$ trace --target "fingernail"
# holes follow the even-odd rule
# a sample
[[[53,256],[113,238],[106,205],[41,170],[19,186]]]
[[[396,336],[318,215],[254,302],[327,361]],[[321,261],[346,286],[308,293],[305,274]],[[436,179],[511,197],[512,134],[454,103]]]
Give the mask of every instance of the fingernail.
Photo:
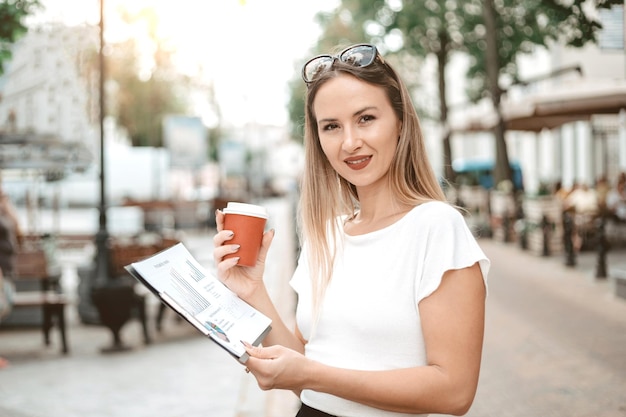
[[[241,340],[240,341],[244,346],[244,347],[248,348],[252,348],[253,346],[248,343],[248,342]]]

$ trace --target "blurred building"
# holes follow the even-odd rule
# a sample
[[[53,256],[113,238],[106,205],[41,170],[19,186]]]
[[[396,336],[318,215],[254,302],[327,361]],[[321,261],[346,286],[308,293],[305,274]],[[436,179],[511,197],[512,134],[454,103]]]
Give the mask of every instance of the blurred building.
[[[97,58],[98,32],[89,26],[69,27],[53,24],[30,31],[14,45],[12,59],[5,63],[4,73],[0,80],[0,167],[3,171],[4,186],[18,204],[28,205],[32,212],[45,198],[50,205],[58,204],[59,188],[58,183],[63,179],[76,173],[80,175],[91,168],[99,154],[98,143],[99,133],[98,124],[99,112]]]
[[[83,25],[70,27],[60,24],[46,24],[30,30],[14,45],[12,59],[7,63],[4,74],[0,80],[0,133],[5,138],[25,138],[16,150],[23,160],[18,160],[8,142],[3,140],[0,166],[5,172],[5,186],[19,204],[33,200],[44,206],[57,205],[96,206],[99,201],[99,156],[100,152],[99,65],[98,59],[99,37],[98,27]],[[164,198],[168,196],[169,182],[167,175],[169,157],[166,149],[144,148],[131,148],[125,133],[108,117],[105,121],[105,160],[108,179],[106,192],[110,202],[119,203],[126,198],[143,199]],[[85,150],[91,158],[77,170],[72,170],[73,153],[79,148]],[[51,143],[57,144],[52,151],[45,147]],[[59,169],[66,172],[51,172],[51,167]],[[65,159],[59,153],[66,152]],[[58,165],[51,165],[57,159]]]
[[[4,74],[0,82],[1,93],[0,108],[0,131],[29,132],[52,135],[66,142],[83,142],[95,153],[99,137],[98,122],[99,118],[98,71],[97,51],[98,45],[98,33],[97,28],[86,26],[69,27],[60,25],[48,25],[30,31],[14,45],[12,60],[7,63]]]

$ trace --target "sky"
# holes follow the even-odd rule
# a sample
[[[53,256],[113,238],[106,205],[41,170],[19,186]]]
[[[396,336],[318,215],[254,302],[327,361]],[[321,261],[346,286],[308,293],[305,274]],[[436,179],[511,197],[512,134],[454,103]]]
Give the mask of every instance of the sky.
[[[299,63],[308,56],[320,33],[320,28],[314,21],[314,16],[318,11],[331,10],[337,5],[338,0],[299,1],[288,0],[105,0],[105,39],[111,43],[127,35],[116,16],[116,7],[120,4],[130,7],[153,6],[157,12],[160,20],[159,34],[173,43],[176,47],[181,70],[193,74],[201,74],[204,84],[213,83],[224,122],[239,125],[250,123],[282,125],[288,121],[286,106],[288,98],[288,83],[299,70]],[[44,9],[32,18],[30,22],[60,21],[70,25],[85,23],[97,25],[99,21],[99,0],[43,0]],[[196,109],[209,125],[214,120],[206,107],[200,104]]]

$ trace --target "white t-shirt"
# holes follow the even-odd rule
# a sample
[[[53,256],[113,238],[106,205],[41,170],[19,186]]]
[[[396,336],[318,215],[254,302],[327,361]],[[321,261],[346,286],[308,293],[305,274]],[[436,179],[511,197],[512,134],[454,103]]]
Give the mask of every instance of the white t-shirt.
[[[336,367],[363,370],[386,370],[426,365],[426,355],[418,307],[418,303],[437,289],[444,273],[449,270],[468,267],[479,261],[485,283],[490,264],[459,212],[448,204],[441,202],[428,202],[414,208],[396,223],[377,231],[357,236],[344,235],[343,254],[338,255],[333,270],[333,275],[322,305],[321,314],[315,332],[311,336],[312,318],[311,284],[305,246],[290,284],[298,294],[296,318],[298,327],[308,342],[305,347],[306,357]],[[304,389],[300,399],[309,406],[337,416],[392,416],[396,417],[410,415],[380,410],[334,396]]]

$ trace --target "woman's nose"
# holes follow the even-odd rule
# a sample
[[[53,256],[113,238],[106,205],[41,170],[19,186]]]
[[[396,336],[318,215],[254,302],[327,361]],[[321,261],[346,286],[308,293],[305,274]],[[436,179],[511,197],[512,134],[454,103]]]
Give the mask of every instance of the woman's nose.
[[[343,150],[349,153],[353,153],[354,152],[362,147],[362,141],[359,137],[357,133],[352,129],[346,129],[345,132],[343,141],[342,146]]]

